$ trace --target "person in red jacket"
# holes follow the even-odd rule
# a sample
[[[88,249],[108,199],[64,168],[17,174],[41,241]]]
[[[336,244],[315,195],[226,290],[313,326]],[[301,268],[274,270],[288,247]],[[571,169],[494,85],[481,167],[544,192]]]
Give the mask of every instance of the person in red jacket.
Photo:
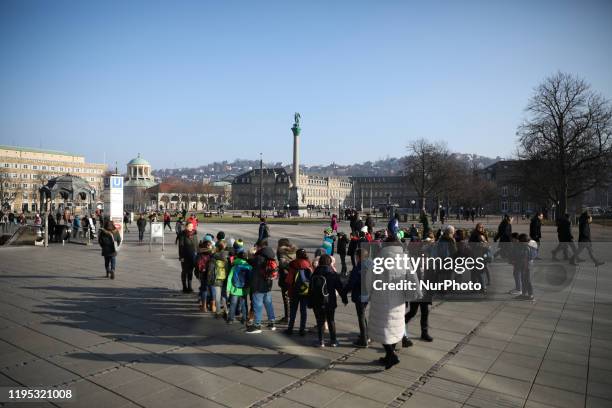
[[[196,230],[197,232],[198,221],[196,215],[192,213],[188,219],[187,218],[187,223],[192,223],[195,231]]]
[[[299,334],[303,337],[306,333],[307,307],[308,294],[311,272],[312,274],[312,266],[305,249],[298,249],[296,252],[296,258],[288,264],[288,272],[285,278],[285,283],[290,301],[290,313],[288,326],[284,333],[289,335],[293,335],[293,329],[297,315],[298,307],[300,311],[300,323]]]

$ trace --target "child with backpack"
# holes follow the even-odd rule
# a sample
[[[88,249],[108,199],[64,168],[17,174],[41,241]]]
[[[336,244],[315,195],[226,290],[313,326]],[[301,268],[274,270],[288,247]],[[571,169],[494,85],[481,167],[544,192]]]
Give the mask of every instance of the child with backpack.
[[[268,319],[267,328],[272,331],[276,330],[274,309],[272,301],[272,288],[274,280],[278,279],[278,265],[273,248],[268,247],[267,239],[256,242],[256,251],[249,262],[253,268],[249,281],[250,288],[252,296],[252,305],[254,312],[254,320],[253,324],[247,327],[246,333],[251,334],[257,334],[262,332],[261,326],[264,307],[266,311]]]
[[[520,271],[521,279],[521,285],[522,293],[514,299],[525,300],[534,300],[533,292],[533,288],[531,280],[531,265],[538,255],[538,251],[537,242],[530,239],[528,235],[524,233],[519,235],[517,250],[517,256],[516,260],[517,266]]]
[[[227,314],[226,297],[225,291],[228,269],[228,258],[229,254],[225,248],[225,241],[219,241],[216,245],[216,252],[209,263],[208,274],[208,282],[211,288],[213,299],[211,308],[211,312],[215,313],[215,318],[220,318],[222,315],[221,311],[222,307],[225,309],[225,314]]]
[[[322,245],[321,247],[324,252],[328,255],[333,256],[334,254],[334,246],[336,238],[333,234],[333,230],[329,227],[324,230],[324,235]]]
[[[312,271],[312,266],[304,249],[298,249],[296,253],[296,258],[288,264],[288,271],[285,278],[285,286],[287,290],[290,301],[289,323],[285,333],[292,336],[298,309],[300,310],[300,319],[299,334],[303,337],[306,333],[307,305],[309,288]]]
[[[195,268],[196,278],[200,280],[199,295],[198,297],[199,301],[199,310],[202,312],[207,312],[208,295],[209,291],[208,278],[208,265],[213,253],[212,244],[210,241],[201,241],[198,246],[198,254],[196,258],[196,266]]]
[[[248,278],[252,272],[252,267],[247,260],[247,254],[243,247],[239,247],[235,249],[235,257],[227,281],[226,291],[229,298],[229,311],[226,323],[231,324],[234,322],[237,308],[240,308],[241,314],[241,324],[245,324],[247,316],[247,298],[249,290],[248,287]]]
[[[342,292],[342,284],[337,273],[332,268],[332,257],[324,253],[319,259],[318,266],[312,274],[310,280],[308,295],[308,305],[313,309],[317,323],[318,337],[318,347],[326,347],[323,338],[324,325],[327,323],[332,347],[337,347],[338,343],[336,338],[335,321],[335,309],[337,308],[336,291]]]

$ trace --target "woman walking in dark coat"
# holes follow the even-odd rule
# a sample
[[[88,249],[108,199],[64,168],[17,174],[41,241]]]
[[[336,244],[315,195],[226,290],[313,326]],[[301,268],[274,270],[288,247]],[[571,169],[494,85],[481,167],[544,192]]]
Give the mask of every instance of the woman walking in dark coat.
[[[197,232],[194,228],[194,224],[190,222],[186,224],[185,228],[178,237],[179,259],[181,263],[181,271],[182,289],[183,293],[189,293],[193,292],[192,285],[192,281],[195,264],[195,260],[197,253],[197,245],[198,243]]]
[[[105,263],[106,277],[112,279],[115,277],[116,259],[118,249],[121,242],[121,237],[112,221],[107,220],[103,228],[100,228],[100,231],[98,241],[102,250],[101,253],[104,258]]]

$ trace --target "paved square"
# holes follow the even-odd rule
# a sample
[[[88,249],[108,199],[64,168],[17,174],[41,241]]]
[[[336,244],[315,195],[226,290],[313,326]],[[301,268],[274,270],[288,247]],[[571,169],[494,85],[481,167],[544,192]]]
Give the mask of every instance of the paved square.
[[[370,349],[356,349],[349,345],[357,335],[357,324],[353,306],[339,307],[337,314],[340,348],[313,348],[314,335],[287,337],[279,331],[246,336],[239,324],[229,325],[197,310],[196,296],[179,293],[180,274],[173,234],[167,233],[165,252],[156,244],[150,253],[147,245],[137,245],[134,234],[128,233],[126,245],[118,256],[117,279],[104,279],[103,260],[96,245],[53,245],[48,248],[22,247],[0,248],[0,380],[2,386],[64,386],[76,390],[77,399],[69,403],[55,402],[39,406],[94,407],[167,407],[240,407],[253,406],[282,407],[402,407],[492,407],[557,407],[612,406],[612,280],[610,251],[601,254],[608,263],[597,269],[585,262],[576,268],[562,269],[566,282],[553,291],[545,288],[559,266],[540,260],[541,275],[536,275],[536,302],[513,301],[507,291],[513,283],[510,266],[502,262],[492,264],[493,284],[487,301],[439,301],[434,304],[430,316],[432,343],[418,341],[418,321],[410,327],[415,345],[400,352],[401,363],[386,372],[373,362],[383,354],[380,345],[374,343]],[[271,226],[274,238],[287,236],[311,252],[320,245],[322,225],[295,226]],[[255,239],[256,225],[200,225],[200,233],[224,230],[227,236],[240,237],[251,243]],[[277,315],[281,314],[280,293],[273,293]],[[308,327],[315,323],[310,311]]]

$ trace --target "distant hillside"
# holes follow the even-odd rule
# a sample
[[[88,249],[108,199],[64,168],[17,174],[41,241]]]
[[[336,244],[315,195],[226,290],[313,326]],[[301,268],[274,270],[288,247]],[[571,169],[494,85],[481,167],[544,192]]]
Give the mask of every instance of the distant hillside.
[[[237,159],[230,163],[226,161],[212,163],[192,168],[157,169],[152,172],[154,176],[163,179],[170,177],[202,182],[232,180],[235,176],[255,168],[259,168],[259,161],[255,160]],[[375,176],[398,175],[403,171],[405,157],[399,158],[389,158],[347,165],[341,165],[333,163],[324,166],[320,165],[313,166],[301,165],[301,171],[307,174],[314,174],[328,176]],[[500,160],[500,157],[494,159],[473,154],[453,153],[456,158],[464,162],[470,163],[477,168],[483,168]],[[284,164],[280,162],[263,163],[265,168],[278,167],[283,167],[291,172],[291,164]]]

